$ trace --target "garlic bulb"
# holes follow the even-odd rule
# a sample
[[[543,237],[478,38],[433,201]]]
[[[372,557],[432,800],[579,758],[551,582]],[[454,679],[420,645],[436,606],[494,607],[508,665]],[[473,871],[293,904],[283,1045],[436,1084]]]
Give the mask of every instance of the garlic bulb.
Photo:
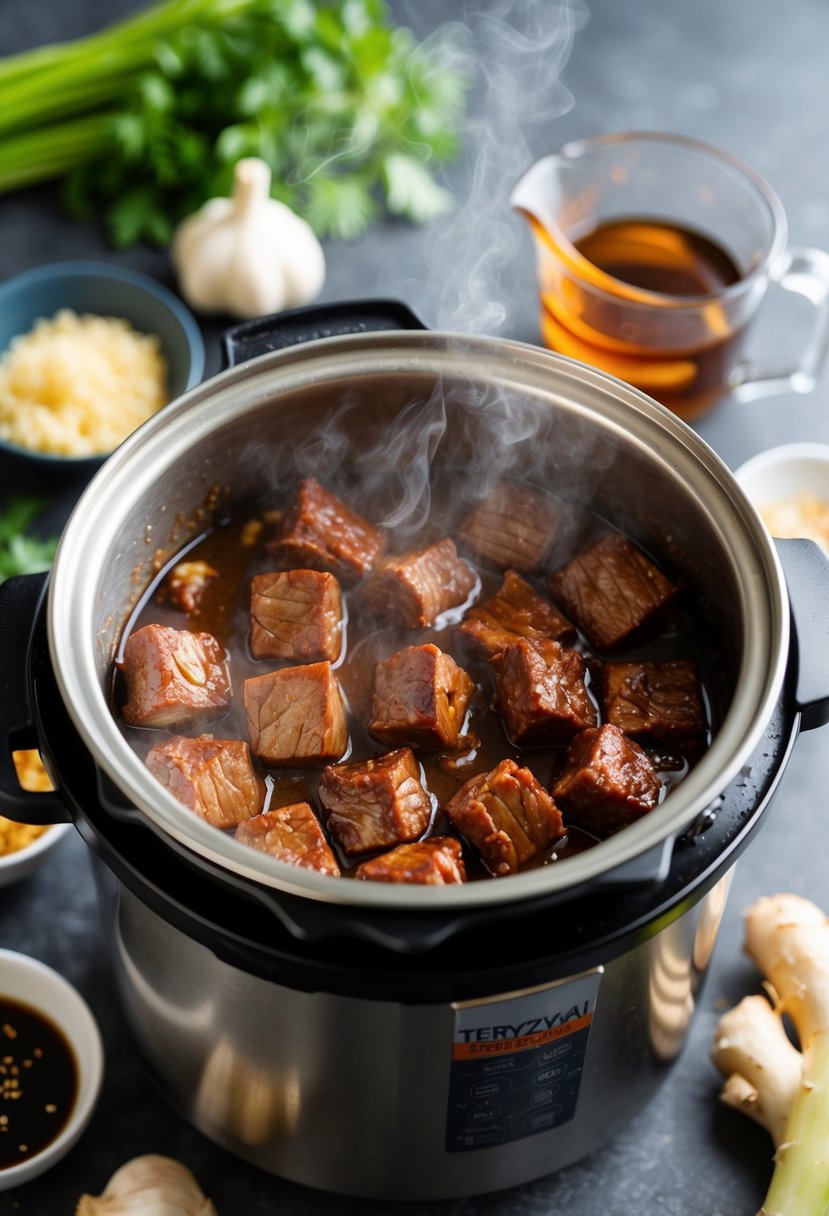
[[[245,158],[235,164],[233,198],[214,198],[180,223],[173,236],[171,253],[182,295],[195,310],[206,312],[226,312],[240,318],[254,317],[307,303],[319,293],[325,279],[325,261],[321,246],[310,226],[287,206],[269,197],[271,175],[269,167],[259,158]]]
[[[125,1213],[134,1216],[216,1216],[216,1210],[213,1204],[203,1193],[191,1172],[180,1162],[165,1156],[151,1154],[134,1158],[118,1169],[111,1177],[103,1193],[98,1197],[83,1195],[77,1205],[75,1216],[120,1216]]]

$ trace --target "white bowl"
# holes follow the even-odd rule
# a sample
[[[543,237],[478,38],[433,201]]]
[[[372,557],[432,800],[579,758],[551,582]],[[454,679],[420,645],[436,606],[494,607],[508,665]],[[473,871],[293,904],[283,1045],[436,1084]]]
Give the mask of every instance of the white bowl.
[[[77,1087],[73,1106],[59,1135],[39,1152],[19,1163],[0,1170],[0,1191],[21,1185],[43,1173],[58,1161],[74,1146],[89,1122],[99,1094],[103,1076],[104,1055],[100,1034],[94,1017],[77,990],[63,976],[44,964],[21,953],[0,949],[0,995],[37,1010],[62,1031],[74,1054],[77,1072]]]
[[[771,448],[751,458],[736,470],[735,477],[752,503],[764,518],[772,508],[776,518],[780,518],[779,504],[795,504],[800,496],[806,495],[826,506],[826,513],[829,518],[829,445],[814,443],[794,443]],[[793,510],[780,528],[771,527],[770,531],[779,536],[801,535],[815,540],[825,548],[829,547],[829,536],[814,527],[815,521],[806,517],[801,521],[799,512]],[[802,522],[802,530],[796,527]]]
[[[72,825],[65,823],[52,825],[32,842],[20,850],[0,856],[0,889],[28,876],[41,864],[52,850],[65,838]],[[1,803],[0,805],[0,814],[4,813]]]

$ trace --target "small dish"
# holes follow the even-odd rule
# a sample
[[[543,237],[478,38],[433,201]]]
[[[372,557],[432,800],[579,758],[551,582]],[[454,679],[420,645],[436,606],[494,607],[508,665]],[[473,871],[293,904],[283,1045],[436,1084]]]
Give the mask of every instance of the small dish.
[[[171,401],[202,380],[205,359],[204,344],[197,321],[180,300],[164,286],[149,277],[134,271],[104,263],[68,261],[41,266],[15,276],[0,285],[0,353],[7,350],[13,338],[28,333],[40,318],[51,318],[63,308],[78,313],[123,318],[139,332],[157,335],[169,369],[168,390]],[[0,454],[40,472],[71,478],[90,477],[110,453],[73,457],[41,452],[0,439]]]
[[[57,1055],[62,1047],[69,1061],[74,1063],[74,1084],[64,1106],[56,1110],[56,1135],[23,1159],[0,1168],[0,1190],[7,1190],[29,1181],[49,1169],[72,1148],[88,1125],[100,1092],[104,1066],[103,1046],[96,1021],[83,998],[65,978],[48,966],[24,954],[0,949],[0,1000],[6,1010],[12,1010],[0,1027],[4,1057],[10,1055],[16,1060],[15,1044],[19,1044],[20,1064],[10,1064],[2,1079],[4,1087],[20,1092],[20,1100],[0,1102],[0,1118],[6,1117],[4,1136],[15,1136],[15,1118],[23,1125],[26,1108],[27,1080],[32,1096],[38,1093],[36,1067],[46,1068],[50,1053],[43,1051],[40,1061],[34,1058],[37,1049],[27,1054],[25,1033],[18,1032],[11,1019],[19,1016],[23,1027],[28,1016],[33,1024],[46,1023],[43,1031]],[[20,1146],[16,1145],[4,1154],[2,1160],[11,1160]],[[19,1067],[17,1076],[11,1075],[14,1067]]]
[[[735,470],[736,479],[757,510],[772,535],[778,537],[801,537],[813,540],[829,551],[829,445],[817,443],[794,443],[774,447],[759,453]]]
[[[30,843],[13,852],[0,854],[0,888],[6,887],[27,877],[37,869],[51,852],[64,840],[72,825],[68,823],[58,823],[50,826]],[[0,804],[0,815],[3,808]]]

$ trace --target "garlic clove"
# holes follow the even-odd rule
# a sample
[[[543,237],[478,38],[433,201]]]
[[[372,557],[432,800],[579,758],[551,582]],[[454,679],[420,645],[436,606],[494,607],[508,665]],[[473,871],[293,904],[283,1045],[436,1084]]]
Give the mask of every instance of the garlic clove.
[[[192,1173],[180,1162],[162,1155],[151,1154],[133,1158],[118,1169],[111,1177],[101,1196],[82,1195],[76,1208],[75,1216],[178,1216],[217,1216],[215,1206],[203,1193]]]
[[[228,312],[240,318],[249,318],[307,303],[320,292],[326,275],[324,253],[310,225],[285,205],[270,198],[270,169],[259,158],[247,158],[236,163],[233,196],[229,199],[212,199],[177,227],[170,252],[179,277],[180,292],[191,306],[202,312]]]

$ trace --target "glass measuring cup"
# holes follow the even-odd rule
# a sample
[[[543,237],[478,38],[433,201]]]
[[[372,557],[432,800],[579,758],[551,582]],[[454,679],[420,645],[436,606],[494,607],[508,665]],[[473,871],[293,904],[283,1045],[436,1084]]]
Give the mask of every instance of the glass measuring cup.
[[[656,132],[610,134],[570,143],[534,164],[512,191],[511,204],[529,220],[536,246],[543,340],[548,347],[609,372],[645,391],[687,420],[701,416],[722,397],[744,400],[782,391],[811,392],[825,360],[829,338],[829,254],[816,248],[787,248],[786,216],[777,194],[758,172],[729,154],[697,140]],[[799,359],[790,366],[783,359],[749,362],[743,356],[746,332],[771,284],[804,295],[815,307],[814,325]]]

